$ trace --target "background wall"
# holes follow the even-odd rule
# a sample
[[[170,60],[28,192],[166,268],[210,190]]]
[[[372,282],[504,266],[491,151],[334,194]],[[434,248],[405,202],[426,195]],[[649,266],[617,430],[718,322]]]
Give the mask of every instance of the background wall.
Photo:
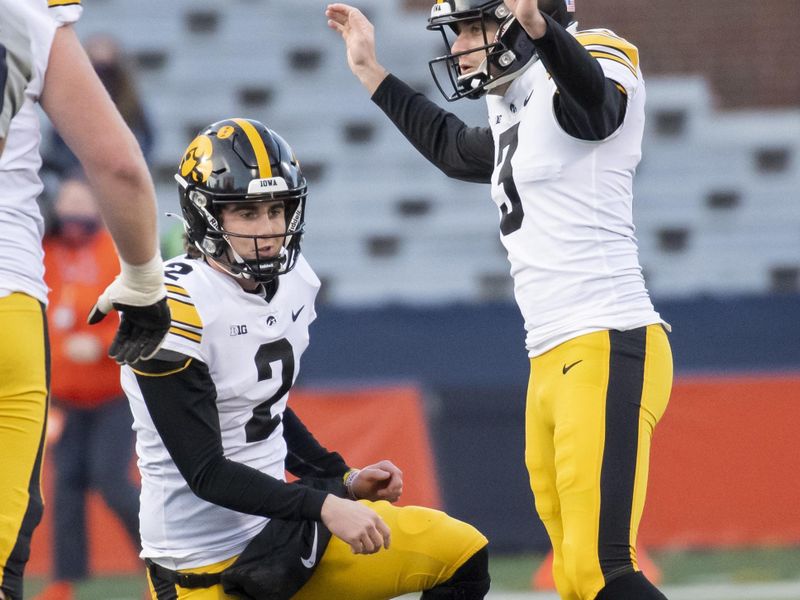
[[[749,0],[669,0],[661,2],[643,2],[639,0],[616,0],[612,1],[576,0],[577,15],[581,28],[608,28],[634,42],[641,51],[643,69],[646,75],[702,74],[709,78],[721,107],[727,108],[796,106],[800,97],[800,71],[786,68],[785,57],[797,51],[799,44],[794,29],[800,22],[796,0],[766,0],[758,2]],[[426,0],[404,0],[410,9],[428,12],[431,3]]]

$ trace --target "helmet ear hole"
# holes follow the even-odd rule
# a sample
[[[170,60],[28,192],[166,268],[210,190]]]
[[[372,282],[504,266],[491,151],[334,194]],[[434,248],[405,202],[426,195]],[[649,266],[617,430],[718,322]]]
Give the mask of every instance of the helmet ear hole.
[[[217,257],[222,254],[223,248],[220,240],[211,237],[206,235],[200,244],[204,252],[213,257]]]

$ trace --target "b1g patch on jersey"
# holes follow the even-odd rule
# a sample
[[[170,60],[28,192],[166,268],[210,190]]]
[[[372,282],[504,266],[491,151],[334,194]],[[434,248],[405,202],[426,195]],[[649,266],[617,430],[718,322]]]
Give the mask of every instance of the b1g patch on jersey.
[[[231,324],[230,327],[230,336],[233,337],[241,335],[245,335],[249,332],[246,324]]]

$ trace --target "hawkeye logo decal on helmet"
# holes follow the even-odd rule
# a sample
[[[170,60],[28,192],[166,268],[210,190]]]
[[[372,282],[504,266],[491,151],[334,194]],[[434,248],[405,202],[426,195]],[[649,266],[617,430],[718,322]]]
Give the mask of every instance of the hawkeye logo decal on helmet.
[[[213,150],[212,141],[207,135],[198,135],[191,143],[185,152],[180,167],[180,172],[182,177],[189,178],[196,183],[205,183],[208,179],[212,170],[212,163],[210,160]]]
[[[224,126],[218,131],[217,136],[218,139],[226,139],[232,135],[235,131],[234,127],[228,125]]]
[[[279,192],[286,191],[289,189],[287,182],[283,177],[271,177],[273,178],[255,179],[249,181],[247,193],[252,194]]]

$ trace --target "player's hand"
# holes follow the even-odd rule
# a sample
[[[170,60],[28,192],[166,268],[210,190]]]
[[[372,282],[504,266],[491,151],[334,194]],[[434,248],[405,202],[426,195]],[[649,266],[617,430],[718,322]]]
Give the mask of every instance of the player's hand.
[[[403,489],[402,471],[390,461],[383,460],[376,463],[360,469],[351,484],[351,491],[356,498],[374,501],[385,500],[396,503],[402,493]]]
[[[386,524],[375,511],[364,504],[329,494],[323,504],[321,512],[321,517],[323,522],[333,535],[341,539],[350,546],[353,554],[372,554],[377,552],[383,547],[388,549],[390,545],[390,530]]]
[[[541,37],[546,33],[547,23],[539,11],[538,0],[504,0],[505,5],[509,8],[516,18],[526,31],[533,39],[537,39]]]
[[[336,3],[328,5],[325,13],[328,20],[328,26],[341,34],[346,46],[348,66],[372,95],[387,74],[386,70],[378,62],[376,57],[374,28],[371,22],[357,9],[346,4]]]
[[[144,265],[133,266],[122,263],[122,272],[101,295],[89,314],[88,321],[89,325],[99,323],[113,308],[121,313],[121,321],[116,335],[109,349],[109,356],[120,364],[132,364],[139,360],[146,360],[155,355],[163,342],[171,323],[170,313],[166,300],[166,290],[163,280],[163,265],[159,257]]]

